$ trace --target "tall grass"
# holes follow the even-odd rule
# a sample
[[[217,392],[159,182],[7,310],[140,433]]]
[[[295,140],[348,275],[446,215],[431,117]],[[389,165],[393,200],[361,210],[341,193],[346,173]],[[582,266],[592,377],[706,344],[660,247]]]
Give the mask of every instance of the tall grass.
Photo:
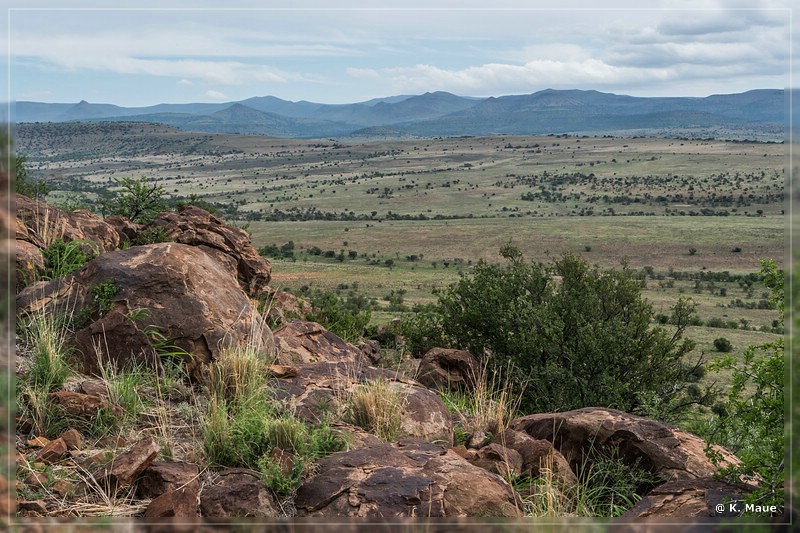
[[[404,404],[402,395],[392,387],[389,381],[384,379],[375,379],[359,385],[350,395],[347,407],[347,416],[352,423],[387,441],[394,440],[399,435],[402,423]]]

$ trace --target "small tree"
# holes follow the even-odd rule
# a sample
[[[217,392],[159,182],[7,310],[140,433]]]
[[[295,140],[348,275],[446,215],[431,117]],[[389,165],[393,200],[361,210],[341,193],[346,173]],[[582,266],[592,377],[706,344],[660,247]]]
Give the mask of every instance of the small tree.
[[[149,184],[144,176],[135,180],[129,177],[114,180],[120,188],[111,199],[101,201],[101,205],[105,215],[118,215],[128,218],[131,222],[146,223],[153,219],[157,214],[167,209],[167,204],[164,198],[164,189],[158,184]]]
[[[511,378],[524,393],[524,407],[535,412],[570,409],[588,406],[606,406],[631,412],[641,408],[644,401],[679,410],[694,403],[710,401],[710,391],[703,392],[695,383],[702,374],[702,359],[692,366],[681,361],[694,345],[681,336],[694,315],[694,305],[682,299],[674,307],[670,320],[671,330],[650,325],[654,315],[652,306],[642,298],[640,282],[625,264],[621,270],[601,270],[572,255],[565,255],[548,266],[524,261],[520,251],[509,244],[500,251],[507,263],[502,265],[479,262],[471,275],[466,275],[440,294],[437,305],[425,309],[425,313],[439,316],[425,318],[425,331],[407,338],[412,341],[443,340],[452,346],[468,349],[496,369],[506,368],[510,362],[515,371]],[[430,330],[433,324],[440,325],[442,334]]]

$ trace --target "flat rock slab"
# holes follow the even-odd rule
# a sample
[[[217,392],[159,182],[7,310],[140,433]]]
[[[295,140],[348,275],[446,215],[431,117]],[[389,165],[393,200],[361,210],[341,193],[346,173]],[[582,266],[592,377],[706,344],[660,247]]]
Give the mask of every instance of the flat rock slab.
[[[404,439],[395,444],[383,444],[329,455],[318,462],[317,474],[299,488],[295,502],[299,516],[335,517],[361,517],[391,519],[407,517],[519,517],[521,503],[512,488],[499,476],[472,465],[461,457],[437,445],[413,439]]]

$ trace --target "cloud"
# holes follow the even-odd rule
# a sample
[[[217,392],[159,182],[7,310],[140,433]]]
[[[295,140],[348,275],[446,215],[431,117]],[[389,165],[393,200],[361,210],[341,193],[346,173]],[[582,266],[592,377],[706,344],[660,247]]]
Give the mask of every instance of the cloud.
[[[182,86],[192,86],[193,84],[192,80],[182,79],[177,82],[177,85]]]
[[[222,101],[229,100],[229,97],[221,92],[219,92],[214,90],[210,90],[205,93],[205,96],[211,99],[216,100]]]

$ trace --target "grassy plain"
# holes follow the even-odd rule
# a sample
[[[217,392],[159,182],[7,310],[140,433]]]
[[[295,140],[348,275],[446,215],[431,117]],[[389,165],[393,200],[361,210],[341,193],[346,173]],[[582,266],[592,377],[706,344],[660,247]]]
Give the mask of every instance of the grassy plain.
[[[738,354],[747,345],[776,337],[751,328],[770,327],[777,314],[772,310],[754,308],[764,297],[762,287],[744,288],[734,281],[709,284],[697,280],[707,272],[754,273],[761,258],[773,258],[782,264],[784,255],[786,156],[783,144],[665,139],[557,136],[378,140],[331,139],[309,140],[188,133],[154,125],[65,124],[20,126],[17,142],[20,153],[27,155],[30,175],[47,179],[54,189],[49,201],[80,200],[90,204],[114,187],[113,178],[148,176],[175,198],[193,197],[214,204],[222,217],[248,227],[256,247],[294,242],[295,261],[273,260],[274,286],[296,290],[305,285],[346,292],[354,289],[386,306],[383,296],[402,288],[406,304],[434,301],[432,290],[448,285],[480,259],[499,262],[498,249],[510,240],[535,262],[569,251],[603,267],[618,267],[624,257],[636,270],[651,267],[644,294],[662,314],[682,295],[696,300],[700,318],[736,323],[739,329],[693,327],[689,335],[698,341],[698,350],[710,352],[714,338],[725,336]],[[309,253],[314,248],[345,256],[342,261]],[[376,312],[377,321],[387,321],[394,313]]]

